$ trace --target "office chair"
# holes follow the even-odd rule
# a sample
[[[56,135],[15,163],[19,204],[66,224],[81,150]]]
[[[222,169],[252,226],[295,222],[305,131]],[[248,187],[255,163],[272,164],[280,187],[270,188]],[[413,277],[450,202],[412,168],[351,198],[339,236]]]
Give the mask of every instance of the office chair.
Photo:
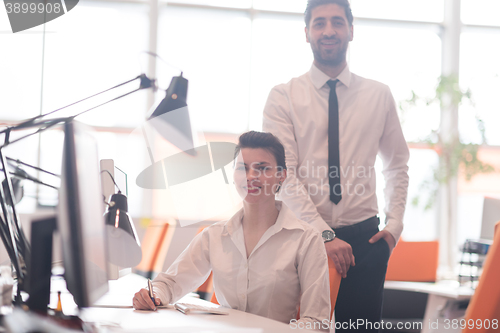
[[[136,273],[147,278],[153,278],[158,273],[163,271],[163,267],[168,249],[170,245],[175,228],[171,227],[169,221],[165,220],[151,220],[147,228],[142,241],[142,260],[135,268]]]
[[[465,318],[466,322],[466,328],[462,331],[463,333],[472,332],[487,332],[498,331],[500,328],[500,241],[500,220],[495,226],[495,231],[493,243],[489,249],[477,287],[469,305],[467,309]],[[494,326],[496,321],[496,328]]]

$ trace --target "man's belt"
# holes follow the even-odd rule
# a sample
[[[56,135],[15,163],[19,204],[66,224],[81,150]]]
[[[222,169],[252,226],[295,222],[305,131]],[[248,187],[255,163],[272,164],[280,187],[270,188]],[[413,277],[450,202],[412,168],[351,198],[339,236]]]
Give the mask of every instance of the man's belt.
[[[334,231],[337,237],[341,239],[346,238],[350,238],[360,233],[374,230],[378,230],[378,226],[380,223],[379,216],[374,216],[362,221],[357,223],[353,225],[342,227],[336,228],[332,228]]]

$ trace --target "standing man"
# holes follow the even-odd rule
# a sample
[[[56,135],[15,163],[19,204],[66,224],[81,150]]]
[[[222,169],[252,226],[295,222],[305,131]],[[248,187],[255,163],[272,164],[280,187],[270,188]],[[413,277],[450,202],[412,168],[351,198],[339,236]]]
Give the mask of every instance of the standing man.
[[[279,137],[286,149],[286,161],[289,173],[280,197],[296,214],[299,218],[312,224],[322,233],[328,255],[343,278],[339,290],[335,311],[336,326],[343,332],[356,328],[358,332],[376,332],[380,321],[384,280],[389,256],[401,234],[403,227],[402,223],[407,196],[409,151],[402,132],[392,94],[386,85],[351,73],[346,61],[346,53],[349,43],[353,38],[352,14],[348,0],[309,0],[305,13],[305,34],[314,56],[314,62],[309,72],[284,84],[272,88],[264,110],[263,128]],[[382,158],[385,182],[386,214],[386,226],[379,232],[379,224],[374,165],[377,154]],[[359,324],[361,319],[365,325],[356,326],[351,323]]]

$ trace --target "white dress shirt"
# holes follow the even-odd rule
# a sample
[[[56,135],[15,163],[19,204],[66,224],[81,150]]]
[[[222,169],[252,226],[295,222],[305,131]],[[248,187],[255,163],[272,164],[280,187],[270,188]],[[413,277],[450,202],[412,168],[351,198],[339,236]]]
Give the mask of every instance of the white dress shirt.
[[[330,312],[328,262],[321,235],[307,223],[297,219],[294,213],[278,200],[275,205],[280,210],[276,223],[265,232],[247,259],[242,223],[243,210],[238,211],[229,221],[219,222],[203,230],[181,254],[165,273],[161,273],[153,280],[153,287],[163,304],[173,303],[202,284],[207,278],[212,269],[214,288],[218,302],[223,306],[270,318],[287,324],[296,317],[299,305],[301,322],[329,320]]]
[[[401,129],[393,97],[388,86],[378,82],[360,77],[350,72],[348,66],[339,74],[336,90],[338,98],[339,112],[339,133],[340,179],[342,187],[342,199],[336,206],[329,198],[328,159],[328,102],[330,89],[326,82],[331,79],[313,64],[309,72],[284,84],[279,85],[272,89],[264,110],[263,130],[277,135],[285,147],[288,176],[280,197],[296,214],[298,218],[314,225],[319,231],[351,225],[378,214],[374,165],[378,153],[383,160],[383,173],[386,181],[385,196],[386,230],[390,232],[397,241],[403,229],[403,218],[407,195],[409,151]]]

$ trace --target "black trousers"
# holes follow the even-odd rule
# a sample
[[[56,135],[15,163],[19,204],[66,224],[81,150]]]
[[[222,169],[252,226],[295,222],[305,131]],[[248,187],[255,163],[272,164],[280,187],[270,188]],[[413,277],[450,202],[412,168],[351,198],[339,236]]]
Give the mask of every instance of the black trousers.
[[[379,332],[383,297],[383,289],[388,260],[390,255],[389,247],[386,241],[382,239],[372,245],[367,241],[378,232],[378,223],[370,223],[370,227],[366,230],[351,232],[342,232],[346,228],[335,229],[338,238],[343,240],[351,245],[355,259],[355,266],[351,266],[347,273],[347,277],[342,279],[335,308],[335,312],[336,332]]]

